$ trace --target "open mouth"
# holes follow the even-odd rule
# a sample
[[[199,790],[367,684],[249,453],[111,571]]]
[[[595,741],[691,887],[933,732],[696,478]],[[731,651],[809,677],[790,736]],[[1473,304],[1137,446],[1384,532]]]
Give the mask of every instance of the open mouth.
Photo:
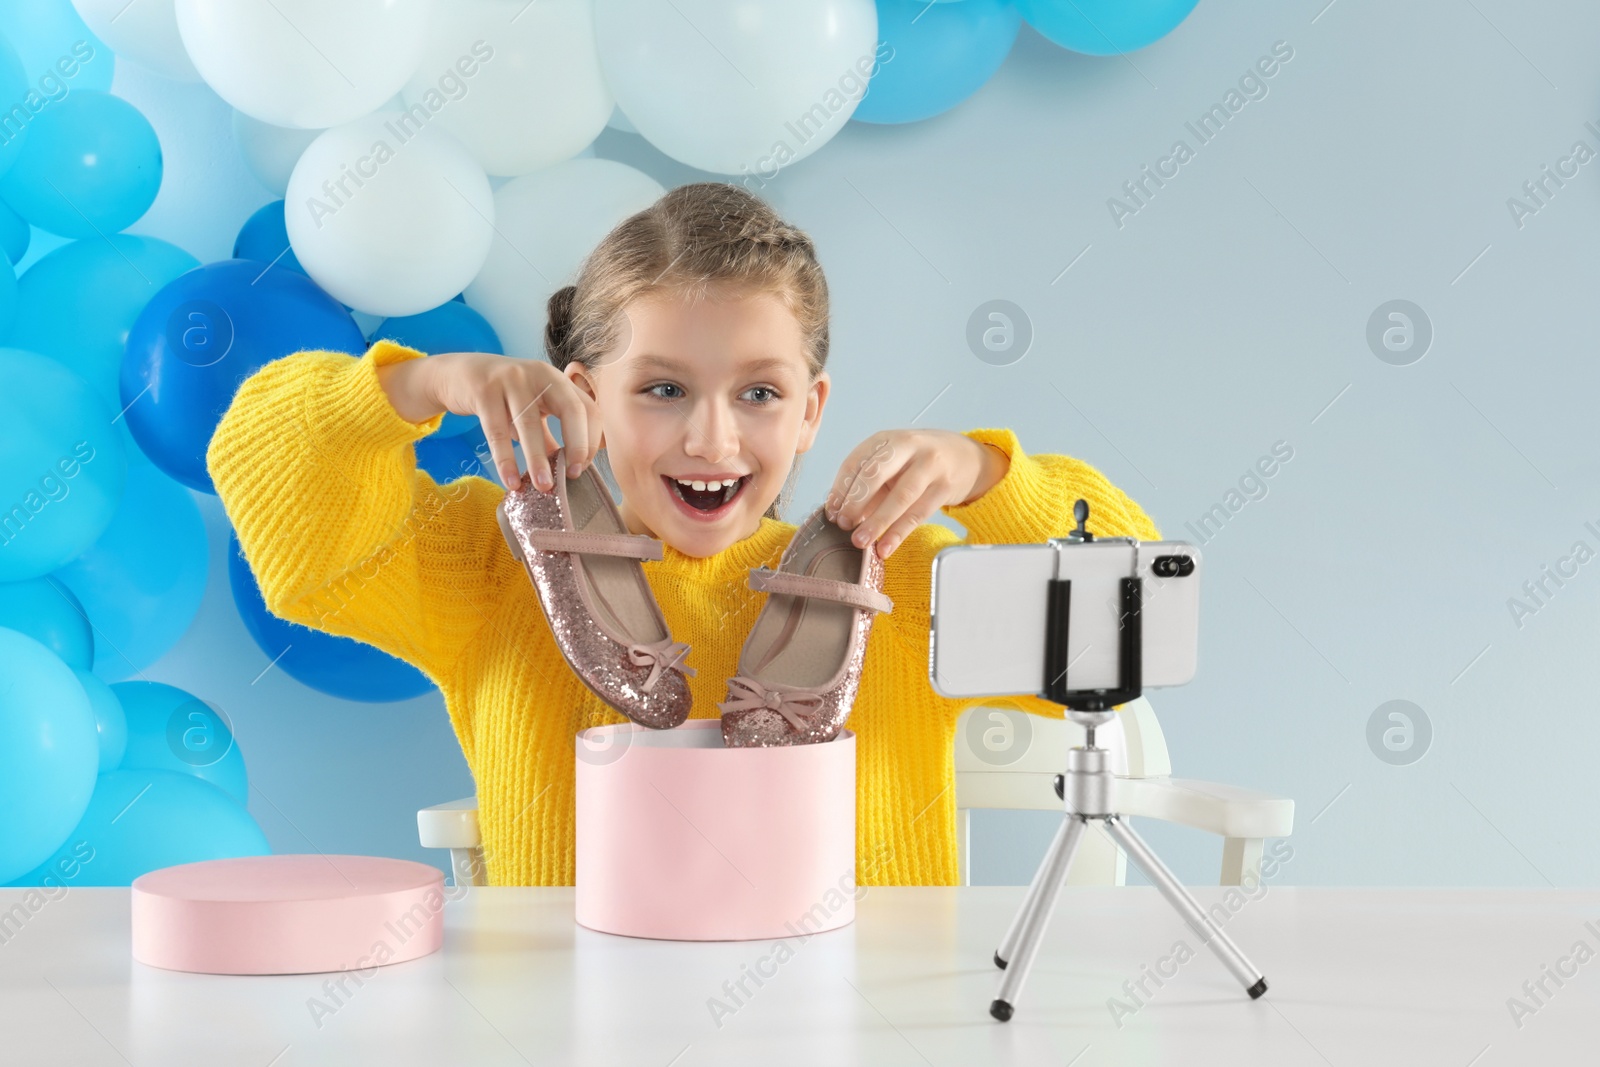
[[[750,477],[746,475],[739,478],[729,486],[719,482],[706,484],[700,489],[671,477],[663,475],[663,481],[667,484],[668,490],[681,504],[696,514],[712,517],[720,513],[733,502],[743,490]]]

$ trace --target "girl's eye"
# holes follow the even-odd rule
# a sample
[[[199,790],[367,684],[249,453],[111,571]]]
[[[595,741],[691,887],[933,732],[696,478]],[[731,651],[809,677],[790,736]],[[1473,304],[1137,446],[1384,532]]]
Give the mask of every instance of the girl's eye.
[[[682,388],[674,383],[664,382],[647,387],[643,392],[661,399],[668,400],[683,399],[683,393]],[[745,395],[758,394],[765,394],[753,399],[756,404],[763,406],[772,402],[777,399],[777,391],[771,386],[755,386],[746,391]],[[659,392],[659,390],[677,390],[670,394]]]

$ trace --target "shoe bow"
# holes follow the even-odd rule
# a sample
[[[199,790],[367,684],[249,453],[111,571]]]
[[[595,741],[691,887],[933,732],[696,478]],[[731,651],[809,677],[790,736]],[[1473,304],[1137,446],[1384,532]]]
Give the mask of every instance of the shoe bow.
[[[717,704],[722,712],[764,708],[772,710],[784,717],[798,732],[804,732],[814,725],[800,718],[797,713],[802,710],[816,711],[823,703],[823,697],[815,694],[779,689],[768,689],[755,679],[736,676],[729,679],[729,687],[737,692],[730,700]]]
[[[685,666],[680,663],[691,647],[687,643],[673,641],[670,636],[657,642],[645,643],[636,642],[627,646],[631,662],[636,665],[649,665],[651,670],[641,689],[646,692],[650,692],[666,668],[676,668],[685,675],[695,676],[696,669]]]

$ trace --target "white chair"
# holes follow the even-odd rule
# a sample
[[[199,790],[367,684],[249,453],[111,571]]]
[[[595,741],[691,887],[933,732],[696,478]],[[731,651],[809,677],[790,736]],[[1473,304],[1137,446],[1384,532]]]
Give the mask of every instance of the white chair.
[[[1096,729],[1096,744],[1109,750],[1114,780],[1113,808],[1125,816],[1156,818],[1216,834],[1223,838],[1220,885],[1240,885],[1246,873],[1257,879],[1265,838],[1288,837],[1292,830],[1294,801],[1228,785],[1171,777],[1171,765],[1162,731],[1147,696],[1123,705],[1115,718]],[[968,709],[957,722],[955,749],[955,793],[960,881],[970,885],[969,823],[971,809],[1064,810],[1054,788],[1054,778],[1064,770],[1067,749],[1083,743],[1083,729],[1072,721],[983,706]],[[1097,823],[1081,839],[1067,878],[1070,885],[1124,885],[1127,858]],[[1026,745],[1015,736],[1020,729],[1030,731]]]
[[[1111,751],[1111,766],[1116,777],[1115,806],[1122,815],[1156,818],[1213,833],[1223,837],[1220,885],[1240,885],[1247,872],[1257,878],[1265,838],[1288,837],[1292,830],[1294,801],[1227,785],[1173,778],[1164,738],[1148,699],[1143,696],[1123,706],[1116,718],[1096,730],[1097,744]],[[971,809],[1064,810],[1052,783],[1064,768],[1067,748],[1083,743],[1083,730],[1072,722],[998,708],[974,707],[963,713],[957,724],[955,748],[955,787],[960,883],[970,884],[969,822]],[[417,816],[422,847],[450,849],[455,885],[485,885],[486,879],[475,796],[421,809]],[[1073,885],[1125,885],[1126,857],[1095,823],[1094,832],[1083,835],[1067,881]],[[1030,738],[1013,760],[1008,753],[1020,729],[1028,729]],[[983,751],[971,743],[975,735]]]
[[[421,809],[417,814],[420,843],[425,848],[446,848],[451,851],[453,880],[455,886],[478,886],[487,884],[486,872],[478,823],[477,797],[473,796]]]

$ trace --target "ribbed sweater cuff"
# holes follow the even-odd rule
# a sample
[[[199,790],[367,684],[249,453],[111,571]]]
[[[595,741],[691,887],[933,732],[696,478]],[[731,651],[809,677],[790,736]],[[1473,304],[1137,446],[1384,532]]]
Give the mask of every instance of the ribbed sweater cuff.
[[[379,367],[424,357],[424,353],[387,340],[377,340],[360,359],[341,358],[321,387],[306,393],[304,415],[307,428],[322,453],[341,458],[348,451],[380,451],[416,441],[433,433],[443,421],[444,412],[415,423],[404,418],[391,403],[376,374]]]
[[[1055,492],[1058,488],[1041,464],[1024,452],[1011,429],[974,429],[963,434],[981,444],[993,445],[1009,456],[1009,468],[1003,478],[977,499],[961,505],[947,505],[940,510],[966,528],[970,543],[1005,544],[1028,543],[1034,541],[1041,518],[1051,518],[1062,508]]]

